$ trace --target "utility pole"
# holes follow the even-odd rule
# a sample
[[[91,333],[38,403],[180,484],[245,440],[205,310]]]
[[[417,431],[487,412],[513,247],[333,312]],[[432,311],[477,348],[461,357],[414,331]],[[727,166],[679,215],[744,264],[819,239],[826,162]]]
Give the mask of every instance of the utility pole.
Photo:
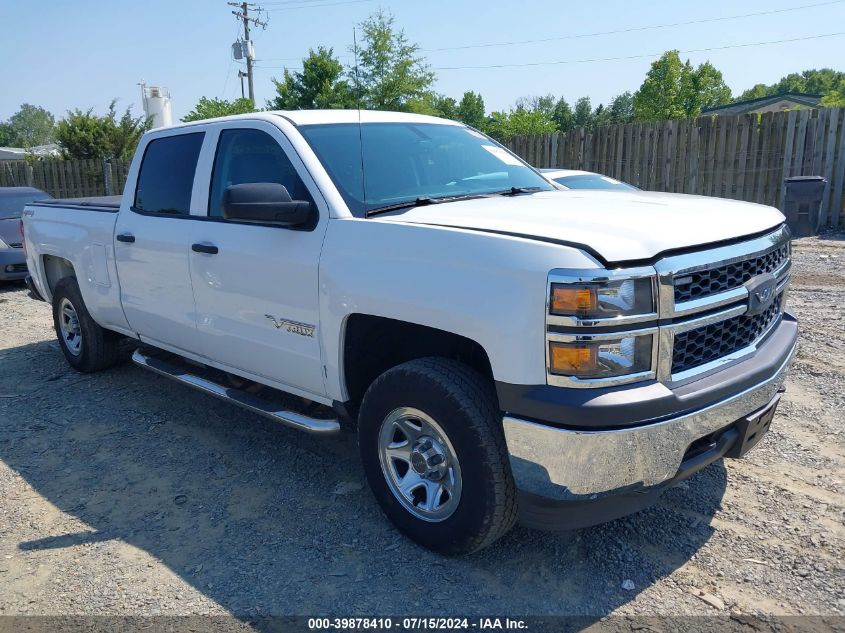
[[[244,87],[243,79],[247,76],[247,73],[242,72],[244,71],[239,70],[238,72],[238,76],[240,80],[240,84],[241,88],[242,98],[245,98]]]
[[[257,17],[249,17],[249,10],[252,9],[260,13],[262,8],[247,2],[227,2],[231,6],[237,7],[241,10],[232,12],[238,19],[243,21],[245,46],[247,47],[245,52],[247,71],[249,98],[255,104],[253,69],[253,55],[250,37],[249,25],[251,21],[256,27],[266,28],[267,22],[261,20]]]

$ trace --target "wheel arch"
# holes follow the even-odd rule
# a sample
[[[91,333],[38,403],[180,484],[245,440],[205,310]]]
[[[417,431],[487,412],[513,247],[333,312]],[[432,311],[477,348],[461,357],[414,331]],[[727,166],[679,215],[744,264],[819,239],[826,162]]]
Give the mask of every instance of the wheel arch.
[[[42,269],[44,272],[44,280],[51,299],[56,286],[60,280],[66,277],[76,277],[76,271],[71,261],[63,257],[46,254],[42,256]]]
[[[348,401],[344,404],[351,417],[357,417],[357,412],[364,394],[372,382],[385,371],[404,362],[425,357],[444,357],[459,361],[476,371],[486,379],[493,380],[493,370],[488,354],[481,344],[471,339],[448,331],[406,321],[361,313],[352,313],[344,321],[340,366],[342,370],[341,381]]]

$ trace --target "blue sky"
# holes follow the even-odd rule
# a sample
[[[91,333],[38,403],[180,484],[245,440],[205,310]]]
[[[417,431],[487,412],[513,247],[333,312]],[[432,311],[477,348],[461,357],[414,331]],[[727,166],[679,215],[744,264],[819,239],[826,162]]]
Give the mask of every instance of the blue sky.
[[[706,2],[608,0],[601,2],[470,0],[334,0],[274,0],[263,5],[269,10],[269,28],[254,33],[257,58],[256,95],[260,106],[272,95],[271,76],[280,76],[285,63],[294,67],[310,46],[327,45],[347,59],[354,26],[380,7],[391,11],[410,39],[419,44],[438,77],[436,90],[458,98],[467,88],[482,93],[488,110],[508,108],[519,96],[553,93],[573,101],[583,95],[591,96],[594,106],[626,90],[636,90],[654,57],[499,69],[435,70],[451,66],[513,64],[637,56],[673,49],[690,50],[845,32],[845,2],[764,16],[623,33],[575,38],[570,36],[783,9],[813,4],[822,0],[711,0]],[[75,107],[103,112],[112,98],[118,98],[120,107],[140,106],[138,81],[170,87],[175,118],[187,113],[201,96],[232,98],[240,95],[239,64],[231,60],[230,46],[241,30],[225,0],[65,1],[35,0],[1,0],[2,60],[0,67],[0,120],[8,117],[24,102],[44,106],[58,116]],[[709,59],[722,73],[735,94],[758,82],[772,83],[788,72],[826,66],[845,71],[845,36],[685,54],[695,64]],[[429,49],[569,36],[541,43],[439,51]]]

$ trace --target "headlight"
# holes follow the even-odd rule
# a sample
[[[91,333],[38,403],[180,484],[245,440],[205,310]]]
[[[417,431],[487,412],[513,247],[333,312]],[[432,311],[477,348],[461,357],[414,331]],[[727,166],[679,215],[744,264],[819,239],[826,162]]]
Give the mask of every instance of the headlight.
[[[654,280],[653,276],[634,279],[612,279],[583,283],[552,283],[549,309],[551,315],[593,319],[627,317],[655,313]]]
[[[638,376],[642,378],[653,371],[654,332],[625,334],[585,336],[577,335],[556,335],[549,343],[549,372],[554,375],[580,379],[602,379],[626,376]]]
[[[583,270],[559,269],[550,272],[548,280],[548,302],[546,318],[546,352],[547,384],[558,386],[584,388],[623,384],[656,378],[658,303],[656,270],[650,266],[616,270],[596,269]]]
[[[0,239],[0,249],[6,249],[10,248],[2,239],[1,237]]]

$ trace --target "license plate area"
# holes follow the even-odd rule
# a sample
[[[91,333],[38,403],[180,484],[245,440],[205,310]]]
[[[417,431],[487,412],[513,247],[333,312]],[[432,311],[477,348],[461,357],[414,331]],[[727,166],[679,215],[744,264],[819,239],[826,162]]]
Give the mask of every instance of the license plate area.
[[[737,423],[736,428],[739,432],[739,437],[734,445],[726,455],[727,457],[736,458],[742,457],[757,444],[768,431],[775,414],[780,398],[779,393],[765,408],[750,415],[742,419]]]

